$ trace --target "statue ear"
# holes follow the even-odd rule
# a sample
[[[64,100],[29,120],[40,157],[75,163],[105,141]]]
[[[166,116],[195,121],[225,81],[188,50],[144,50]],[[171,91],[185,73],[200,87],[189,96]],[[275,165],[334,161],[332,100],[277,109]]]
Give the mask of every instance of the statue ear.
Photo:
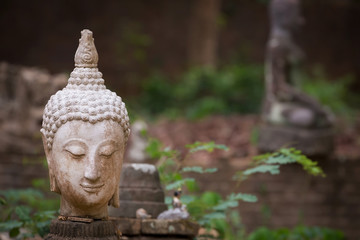
[[[119,186],[118,184],[113,195],[109,202],[109,205],[114,206],[112,207],[118,208],[120,207],[119,192]]]
[[[52,163],[52,151],[53,150],[49,149],[45,135],[41,131],[43,145],[44,147],[45,155],[47,160],[49,172],[50,186],[50,190],[53,192],[60,193],[60,190],[57,184],[54,172],[54,167]]]

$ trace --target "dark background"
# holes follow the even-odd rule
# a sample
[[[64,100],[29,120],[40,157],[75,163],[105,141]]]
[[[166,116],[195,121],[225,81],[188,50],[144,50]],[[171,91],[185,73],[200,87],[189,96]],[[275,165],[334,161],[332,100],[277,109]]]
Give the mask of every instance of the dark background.
[[[45,68],[52,73],[69,72],[73,69],[73,60],[81,30],[87,28],[93,31],[96,45],[99,53],[99,66],[108,85],[122,96],[138,93],[141,80],[155,69],[170,75],[178,74],[189,68],[189,57],[191,49],[190,28],[194,23],[193,13],[194,1],[189,0],[175,1],[158,0],[104,1],[50,1],[40,0],[36,1],[2,0],[0,12],[0,60],[15,64]],[[315,64],[323,66],[330,80],[346,74],[355,74],[354,91],[360,89],[360,52],[359,48],[360,38],[360,1],[352,0],[305,0],[302,5],[306,22],[297,37],[297,41],[307,55],[305,67],[310,70]],[[223,0],[220,5],[220,16],[216,19],[219,29],[217,33],[218,42],[216,50],[217,65],[240,61],[262,63],[269,30],[269,23],[267,13],[267,1],[241,0],[243,1]]]

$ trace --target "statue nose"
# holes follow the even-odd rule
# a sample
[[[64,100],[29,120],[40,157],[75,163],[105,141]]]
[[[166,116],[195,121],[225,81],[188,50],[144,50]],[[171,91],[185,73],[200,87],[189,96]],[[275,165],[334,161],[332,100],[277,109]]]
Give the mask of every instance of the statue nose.
[[[88,180],[93,182],[97,181],[100,177],[100,175],[97,166],[96,162],[96,158],[94,157],[90,157],[85,168],[85,170],[84,177]]]

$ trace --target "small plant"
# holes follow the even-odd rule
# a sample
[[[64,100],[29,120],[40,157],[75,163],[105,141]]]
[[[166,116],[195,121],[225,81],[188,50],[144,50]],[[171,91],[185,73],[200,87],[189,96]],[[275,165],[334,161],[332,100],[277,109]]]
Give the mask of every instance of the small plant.
[[[209,174],[217,171],[217,168],[209,168],[205,169],[197,166],[189,167],[183,166],[183,162],[192,154],[198,151],[206,151],[211,152],[215,149],[226,150],[228,149],[225,145],[217,144],[213,142],[198,142],[185,146],[188,150],[184,158],[178,151],[168,148],[164,148],[160,142],[155,139],[151,139],[147,148],[147,151],[152,158],[157,159],[157,165],[162,183],[164,184],[167,191],[186,186],[190,195],[183,195],[181,201],[185,203],[190,214],[200,225],[209,228],[214,228],[218,230],[222,239],[245,239],[245,231],[241,224],[241,219],[239,213],[233,209],[239,206],[239,201],[252,202],[256,202],[258,198],[254,195],[240,192],[233,192],[224,198],[218,193],[209,191],[199,194],[199,189],[194,178],[185,177],[186,173],[191,172],[201,174]],[[282,148],[279,151],[254,157],[252,164],[249,168],[237,172],[233,177],[236,181],[241,182],[245,180],[250,176],[257,173],[261,173],[280,174],[280,165],[295,163],[300,164],[307,173],[316,176],[326,176],[321,168],[313,161],[304,156],[300,151],[293,148]],[[171,198],[167,196],[166,203],[171,204]]]
[[[300,164],[307,173],[314,176],[320,176],[325,177],[323,170],[318,166],[317,162],[311,160],[301,153],[301,151],[294,148],[282,148],[277,151],[273,153],[269,153],[253,157],[252,167],[242,171],[238,171],[233,178],[239,182],[246,180],[250,175],[257,173],[269,173],[273,175],[280,173],[280,166],[286,164],[296,163]]]
[[[143,94],[132,103],[132,107],[139,110],[143,105],[148,107],[142,111],[146,116],[163,115],[173,118],[179,117],[185,117],[189,119],[198,119],[213,114],[250,113],[256,113],[260,110],[263,92],[263,70],[262,65],[238,64],[223,67],[217,70],[209,68],[194,68],[185,73],[177,79],[171,79],[159,73],[154,74],[144,82],[143,89]]]
[[[318,66],[309,74],[303,72],[299,72],[295,74],[295,79],[299,86],[303,91],[317,99],[319,102],[328,107],[336,114],[350,119],[354,117],[356,109],[360,102],[360,98],[349,90],[354,79],[352,75],[347,75],[343,76],[331,81],[329,79],[322,68]]]
[[[13,189],[0,191],[0,232],[9,232],[10,237],[17,237],[22,239],[32,237],[36,235],[45,236],[49,231],[50,221],[55,218],[59,204],[59,201],[54,199],[46,199],[44,194],[40,190],[32,188],[26,189]],[[20,232],[20,229],[24,229],[24,232]]]

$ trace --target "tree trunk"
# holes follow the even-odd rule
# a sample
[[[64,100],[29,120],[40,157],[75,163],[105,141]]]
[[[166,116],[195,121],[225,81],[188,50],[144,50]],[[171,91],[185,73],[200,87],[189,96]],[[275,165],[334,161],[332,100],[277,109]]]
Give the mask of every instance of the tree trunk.
[[[188,50],[189,58],[189,62],[190,66],[206,66],[215,67],[217,58],[218,33],[218,29],[217,20],[220,12],[221,0],[195,0],[193,4],[192,9],[189,30],[189,46]]]

